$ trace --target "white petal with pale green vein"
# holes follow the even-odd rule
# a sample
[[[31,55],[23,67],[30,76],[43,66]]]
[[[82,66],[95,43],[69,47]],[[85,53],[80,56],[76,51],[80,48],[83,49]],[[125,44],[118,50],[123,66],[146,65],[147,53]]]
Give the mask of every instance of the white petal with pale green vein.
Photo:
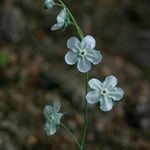
[[[90,87],[90,88],[100,91],[98,90],[102,89],[102,85],[103,86],[101,81],[97,79],[94,78],[90,80],[89,81],[88,83]]]
[[[81,47],[84,49],[94,49],[96,45],[96,41],[95,40],[92,36],[88,35],[85,37],[84,37],[81,43]]]
[[[105,97],[104,96],[100,98],[100,109],[103,111],[110,111],[113,107],[113,102],[111,98]]]
[[[72,65],[76,63],[77,63],[78,59],[78,54],[72,51],[69,51],[65,56],[65,62],[70,65]]]
[[[88,92],[86,96],[86,99],[89,104],[94,104],[99,102],[99,93],[95,90]]]
[[[91,68],[91,64],[87,59],[83,58],[79,58],[77,63],[77,67],[80,72],[84,73],[88,72]]]
[[[93,50],[88,50],[87,53],[87,57],[86,55],[87,60],[94,64],[95,65],[99,64],[101,62],[102,58],[102,56],[99,51]]]
[[[116,88],[118,87],[114,88],[109,92],[109,97],[113,99],[114,101],[118,101],[122,99],[124,94],[124,91],[120,88]]]
[[[49,123],[47,121],[44,128],[48,136],[55,134],[57,130],[56,125],[53,123]]]
[[[111,75],[107,77],[106,76],[104,83],[103,81],[103,86],[106,88],[110,89],[115,87],[117,84],[117,78],[115,76]]]

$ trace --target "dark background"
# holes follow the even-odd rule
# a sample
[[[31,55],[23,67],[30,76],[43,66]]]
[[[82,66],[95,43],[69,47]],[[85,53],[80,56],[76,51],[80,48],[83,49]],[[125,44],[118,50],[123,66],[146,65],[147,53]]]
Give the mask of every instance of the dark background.
[[[44,9],[40,0],[0,0],[0,150],[76,150],[75,146],[64,130],[59,129],[55,135],[51,137],[46,136],[43,130],[45,119],[43,115],[43,109],[46,104],[52,103],[55,99],[59,99],[62,104],[62,111],[67,112],[63,120],[75,134],[78,138],[83,120],[82,114],[83,112],[84,81],[85,75],[78,72],[76,67],[65,64],[64,60],[64,56],[68,50],[65,43],[70,36],[78,36],[73,28],[68,27],[65,32],[61,31],[55,32],[49,31],[54,22],[59,11],[56,7],[49,11]],[[95,77],[102,80],[107,76],[112,74],[118,77],[120,87],[124,88],[125,94],[123,100],[118,103],[113,110],[107,113],[99,112],[94,120],[93,118],[88,130],[87,137],[86,150],[150,150],[150,123],[149,117],[150,111],[149,107],[150,103],[150,97],[149,93],[150,83],[150,8],[150,0],[66,0],[67,4],[77,19],[85,34],[93,35],[97,41],[97,49],[100,50],[103,56],[103,61],[98,65],[93,67],[90,73],[90,78]],[[90,114],[96,107],[89,107]]]

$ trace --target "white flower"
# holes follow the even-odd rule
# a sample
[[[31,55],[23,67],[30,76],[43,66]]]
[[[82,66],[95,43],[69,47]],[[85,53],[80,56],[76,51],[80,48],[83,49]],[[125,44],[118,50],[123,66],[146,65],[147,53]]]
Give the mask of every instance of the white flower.
[[[44,8],[49,9],[51,9],[55,4],[54,0],[43,0],[44,6]]]
[[[69,25],[69,21],[67,12],[65,8],[64,9],[63,8],[57,17],[57,23],[52,26],[51,29],[52,30],[58,30],[63,27],[67,27],[65,26]]]
[[[55,101],[53,104],[53,106],[49,105],[46,105],[44,109],[44,114],[46,118],[45,130],[47,134],[48,135],[52,135],[56,133],[57,127],[60,123],[60,121],[63,115],[63,113],[59,113],[61,105],[59,101]]]
[[[77,63],[77,68],[80,72],[84,73],[88,72],[91,68],[91,63],[95,65],[99,64],[101,62],[102,58],[102,56],[99,51],[95,50],[94,49],[96,45],[96,41],[95,40],[92,36],[88,35],[89,36],[84,37],[82,41],[81,42],[75,37],[71,37],[67,42],[67,46],[70,50],[65,56],[65,60],[67,64],[71,65],[75,65],[73,64]]]
[[[100,109],[103,111],[108,111],[112,109],[113,107],[113,102],[115,102],[121,100],[123,98],[124,92],[121,88],[117,87],[116,88],[117,82],[117,78],[111,75],[107,77],[106,77],[104,82],[99,81],[99,80],[92,78],[94,79],[89,80],[88,85],[89,83],[90,88],[93,89],[93,90],[87,93],[86,98],[87,102],[90,104],[92,104],[100,102]]]

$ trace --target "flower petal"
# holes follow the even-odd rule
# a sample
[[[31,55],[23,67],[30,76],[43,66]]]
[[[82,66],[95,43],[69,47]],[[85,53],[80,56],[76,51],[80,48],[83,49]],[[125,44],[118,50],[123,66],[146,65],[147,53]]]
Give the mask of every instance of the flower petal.
[[[105,96],[102,96],[100,100],[100,109],[103,111],[110,111],[113,107],[113,103],[112,99]]]
[[[114,100],[114,101],[118,101],[122,99],[124,94],[124,91],[120,88],[114,87],[116,88],[114,88],[110,91],[108,95],[110,95],[108,96]]]
[[[99,64],[101,62],[102,58],[102,56],[100,52],[95,50],[88,50],[87,53],[86,57],[88,60],[89,61],[95,65]]]
[[[43,0],[44,6],[46,9],[50,9],[55,5],[54,0]]]
[[[80,41],[75,37],[70,37],[72,38],[68,39],[67,43],[67,47],[71,50],[75,52],[78,52],[78,48],[80,47]]]
[[[64,24],[60,24],[57,23],[55,24],[51,27],[52,32],[53,31],[58,30],[63,27]]]
[[[78,60],[77,67],[80,72],[84,73],[88,72],[91,68],[91,64],[87,59],[83,57],[84,58],[79,58]]]
[[[44,129],[46,132],[48,136],[55,134],[57,129],[55,124],[54,123],[50,123],[46,122]]]
[[[67,15],[66,9],[62,9],[58,16],[57,17],[57,23],[52,26],[51,29],[52,30],[57,30],[63,27],[65,23],[66,19],[66,15]]]
[[[72,65],[76,63],[78,59],[78,57],[77,53],[73,52],[74,51],[69,51],[65,56],[65,61],[67,64]]]
[[[99,93],[95,90],[91,90],[93,91],[88,92],[86,96],[86,99],[89,104],[94,104],[98,102],[99,102]]]
[[[92,36],[88,35],[89,36],[84,37],[81,43],[82,48],[85,49],[94,49],[96,45],[96,41],[95,40]]]
[[[63,115],[63,113],[57,113],[55,116],[55,124],[59,125],[60,123],[60,121]]]
[[[100,91],[98,90],[102,89],[102,82],[97,79],[93,78],[94,79],[89,80],[88,85],[89,83],[90,88],[94,89]]]
[[[46,105],[44,108],[44,115],[47,116],[48,116],[54,113],[54,110],[52,106],[50,105]]]
[[[62,9],[57,17],[57,23],[60,24],[64,24],[66,20],[66,16],[67,14],[66,9]]]
[[[55,113],[56,111],[57,113],[60,109],[61,105],[59,101],[54,101],[53,105]]]
[[[115,76],[111,75],[107,77],[106,77],[104,82],[103,83],[104,88],[106,88],[111,89],[117,85],[117,78]]]

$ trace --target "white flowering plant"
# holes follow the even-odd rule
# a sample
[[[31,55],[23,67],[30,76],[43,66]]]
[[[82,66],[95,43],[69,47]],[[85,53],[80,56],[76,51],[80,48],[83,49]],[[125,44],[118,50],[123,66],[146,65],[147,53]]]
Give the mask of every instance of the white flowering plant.
[[[85,102],[84,115],[84,123],[82,128],[81,137],[80,139],[77,139],[70,130],[61,120],[64,114],[59,112],[61,107],[61,105],[59,101],[54,101],[53,105],[46,105],[44,109],[44,115],[46,119],[45,128],[44,128],[48,136],[55,134],[59,126],[62,126],[67,132],[74,141],[76,144],[78,149],[80,150],[84,150],[85,148],[85,139],[88,125],[91,120],[91,119],[98,111],[94,112],[91,117],[89,117],[88,112],[88,104],[92,104],[99,103],[99,109],[97,109],[103,112],[107,112],[111,110],[115,105],[114,104],[122,99],[124,95],[124,91],[121,88],[117,87],[117,82],[118,82],[116,77],[112,75],[108,75],[103,82],[97,79],[93,78],[89,80],[89,71],[91,70],[92,66],[93,65],[97,65],[102,61],[102,57],[101,52],[96,49],[96,41],[94,37],[90,35],[84,35],[83,32],[77,23],[71,12],[62,0],[43,0],[44,8],[48,9],[52,9],[55,5],[61,8],[61,10],[57,17],[56,21],[57,21],[51,28],[52,31],[58,30],[62,28],[64,29],[69,25],[71,25],[76,28],[79,38],[75,37],[73,37],[69,38],[67,42],[67,46],[69,50],[65,56],[64,58],[66,63],[69,65],[73,65],[77,64],[77,70],[85,75],[86,79],[85,86],[85,93],[86,91],[85,97],[84,104]],[[90,86],[90,91],[89,89]]]

